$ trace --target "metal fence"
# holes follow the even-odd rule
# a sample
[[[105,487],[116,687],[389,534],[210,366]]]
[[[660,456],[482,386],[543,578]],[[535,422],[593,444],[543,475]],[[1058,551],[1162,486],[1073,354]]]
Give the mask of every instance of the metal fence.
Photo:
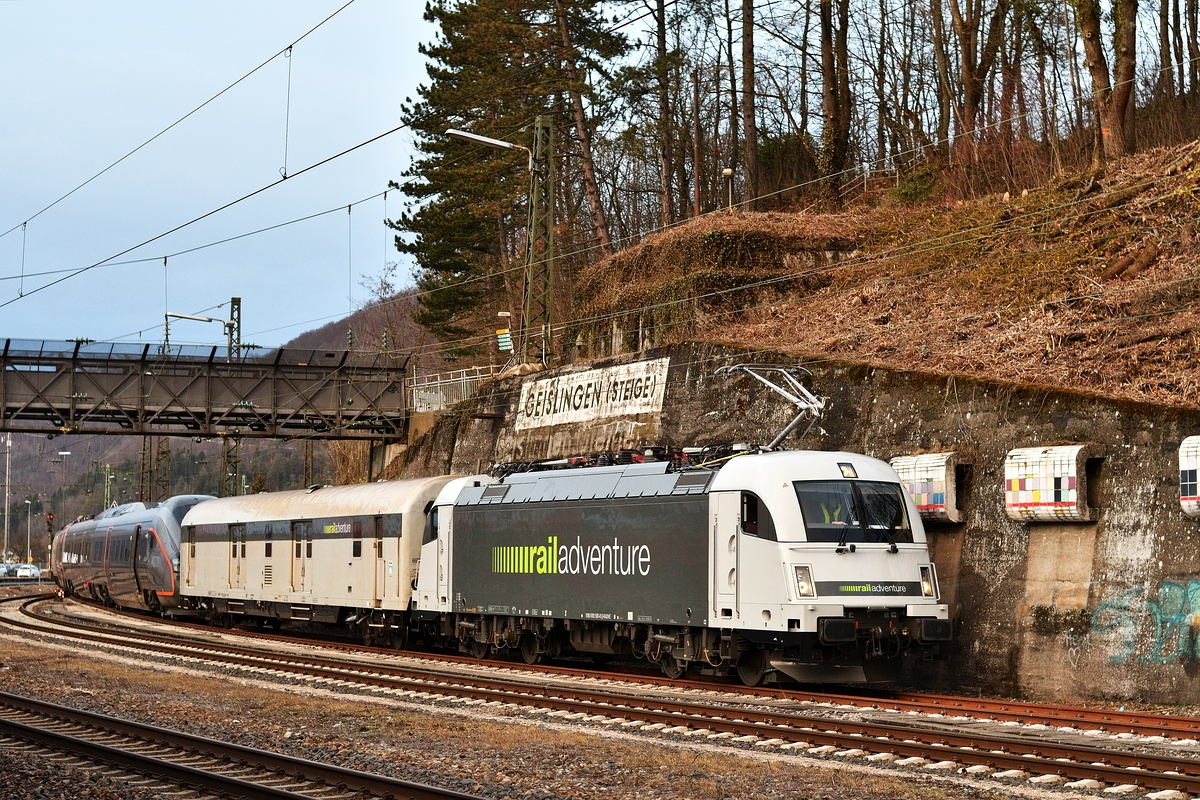
[[[427,375],[414,375],[410,384],[410,410],[415,413],[437,411],[451,407],[474,394],[482,382],[490,378],[499,371],[499,367],[493,365]]]

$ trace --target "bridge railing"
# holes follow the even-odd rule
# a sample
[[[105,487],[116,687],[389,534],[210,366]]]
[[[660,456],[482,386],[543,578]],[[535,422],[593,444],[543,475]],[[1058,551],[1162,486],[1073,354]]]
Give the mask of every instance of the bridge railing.
[[[414,375],[410,382],[410,410],[415,413],[439,411],[448,408],[473,395],[477,390],[480,384],[494,375],[499,371],[499,367],[492,365],[426,375]]]

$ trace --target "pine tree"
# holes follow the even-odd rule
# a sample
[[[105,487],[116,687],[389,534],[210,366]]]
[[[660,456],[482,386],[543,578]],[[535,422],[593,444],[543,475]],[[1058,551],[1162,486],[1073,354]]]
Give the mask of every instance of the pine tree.
[[[538,114],[552,114],[562,135],[556,136],[557,148],[578,154],[575,128],[580,118],[561,97],[591,90],[579,82],[579,72],[587,72],[618,56],[626,46],[623,37],[604,31],[604,21],[589,2],[562,2],[571,50],[567,53],[555,0],[435,0],[427,5],[425,17],[439,27],[438,39],[420,48],[428,60],[428,81],[418,89],[419,100],[403,107],[403,118],[416,134],[420,157],[406,173],[408,181],[399,187],[410,198],[407,210],[395,223],[397,248],[417,261],[416,279],[422,308],[414,318],[443,342],[455,342],[455,350],[466,353],[476,350],[467,337],[491,323],[483,318],[483,310],[508,310],[520,285],[528,177],[526,157],[521,150],[505,151],[449,139],[444,130],[452,127],[519,144],[528,143],[528,128]],[[573,57],[564,69],[564,55]]]

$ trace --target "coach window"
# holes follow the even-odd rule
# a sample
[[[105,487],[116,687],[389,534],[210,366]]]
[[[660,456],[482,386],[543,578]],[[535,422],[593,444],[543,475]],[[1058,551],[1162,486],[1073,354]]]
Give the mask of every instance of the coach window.
[[[359,558],[362,554],[362,543],[361,539],[362,533],[362,522],[355,522],[353,525],[353,546],[352,557]]]
[[[742,519],[741,528],[742,532],[768,541],[777,541],[776,531],[771,515],[764,502],[754,494],[750,492],[742,492],[741,496],[742,512]]]

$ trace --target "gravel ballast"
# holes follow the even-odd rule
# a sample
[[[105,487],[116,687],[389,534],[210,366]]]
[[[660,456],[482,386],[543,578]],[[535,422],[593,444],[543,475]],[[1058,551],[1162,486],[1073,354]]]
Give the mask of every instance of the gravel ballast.
[[[1063,792],[1049,792],[1021,784],[979,780],[815,759],[773,749],[682,741],[677,737],[622,732],[614,727],[570,725],[515,711],[442,702],[426,704],[281,682],[222,668],[139,663],[128,657],[94,650],[86,652],[66,643],[26,639],[0,630],[0,690],[314,760],[495,798],[729,798],[736,797],[859,800],[869,798],[934,798],[1063,797]],[[58,798],[61,786],[73,787],[64,797],[141,799],[141,795],[92,777],[84,781],[82,771],[43,760],[33,764],[9,750],[0,752],[0,797]],[[28,789],[31,778],[41,794]]]

